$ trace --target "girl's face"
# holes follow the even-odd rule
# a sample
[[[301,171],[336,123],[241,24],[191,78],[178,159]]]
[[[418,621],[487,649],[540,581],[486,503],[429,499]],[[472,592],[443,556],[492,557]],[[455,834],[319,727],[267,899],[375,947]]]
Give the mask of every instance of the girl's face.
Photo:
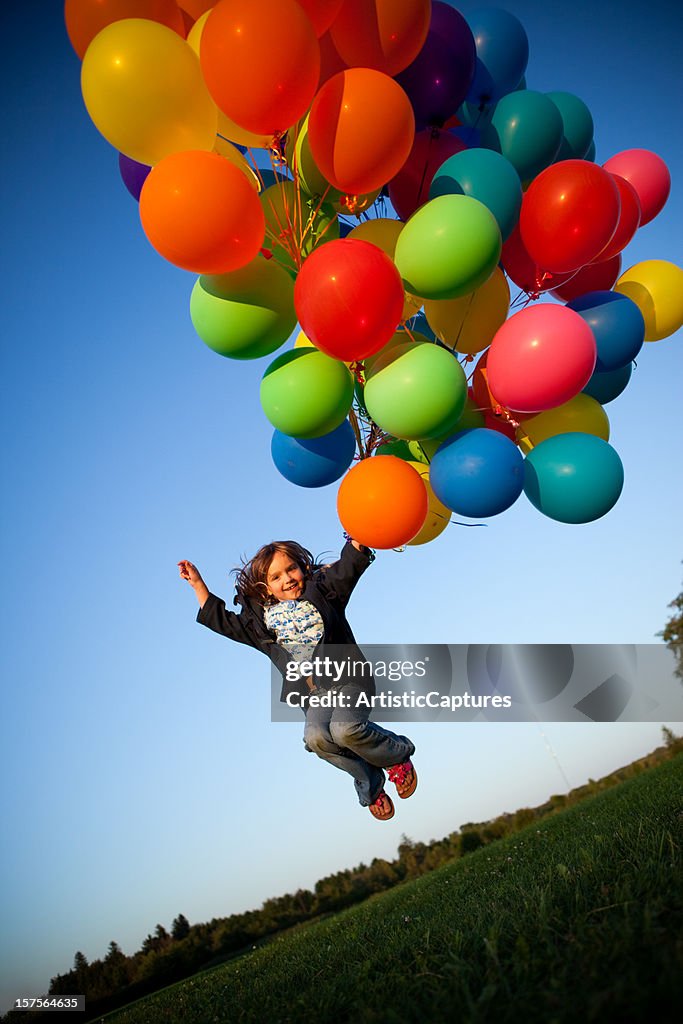
[[[297,598],[303,593],[304,585],[304,574],[300,566],[285,552],[279,549],[273,557],[267,572],[266,582],[268,593],[278,601],[292,600]]]

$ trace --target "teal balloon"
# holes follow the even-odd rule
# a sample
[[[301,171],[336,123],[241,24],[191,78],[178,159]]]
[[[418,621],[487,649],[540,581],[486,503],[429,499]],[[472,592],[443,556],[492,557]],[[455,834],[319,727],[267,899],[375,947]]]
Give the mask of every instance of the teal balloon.
[[[196,281],[190,300],[190,313],[193,325],[201,340],[211,349],[224,356],[240,360],[258,358],[272,353],[288,339],[296,325],[293,297],[294,286],[291,276],[273,261],[258,256],[246,266],[224,275],[203,275]]]
[[[331,433],[344,421],[351,407],[354,394],[354,378],[344,364],[313,348],[302,347],[284,352],[269,365],[261,381],[260,396],[262,407],[271,424],[282,433],[300,439],[309,439]]]
[[[584,159],[593,140],[594,126],[593,118],[587,105],[578,97],[571,93],[559,91],[545,93],[547,97],[554,103],[560,114],[563,124],[563,138],[556,160],[577,159]]]
[[[518,221],[522,203],[523,191],[518,173],[509,161],[499,153],[483,148],[466,149],[452,156],[441,165],[433,178],[429,194],[430,199],[441,195],[454,194],[468,195],[482,203],[491,211],[497,221],[503,241],[510,235]]]
[[[521,90],[507,94],[498,102],[489,127],[482,135],[483,145],[500,153],[513,165],[522,182],[530,181],[542,170],[551,165],[556,158],[563,140],[563,121],[557,106],[544,94],[530,90]]]
[[[396,346],[375,362],[365,384],[364,399],[369,414],[381,429],[399,439],[414,440],[440,436],[456,423],[462,414],[467,393],[466,376],[456,357],[447,349],[429,342]]]
[[[398,237],[394,260],[408,291],[425,299],[440,299],[460,297],[475,290],[489,278],[499,261],[502,247],[502,238],[496,219],[485,205],[472,197],[463,195],[443,195],[430,200],[412,215]]]
[[[577,524],[592,522],[604,516],[616,503],[622,491],[624,479],[623,465],[615,449],[601,438],[588,434],[574,432],[553,436],[537,444],[526,457],[524,472],[524,491],[534,506],[545,515],[559,522]]]

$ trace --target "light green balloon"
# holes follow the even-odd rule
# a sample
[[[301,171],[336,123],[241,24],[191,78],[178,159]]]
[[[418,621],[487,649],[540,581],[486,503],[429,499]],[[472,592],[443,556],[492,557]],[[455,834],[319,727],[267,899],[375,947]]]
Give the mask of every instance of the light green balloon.
[[[488,279],[498,263],[502,246],[501,234],[496,219],[488,208],[472,197],[464,195],[443,195],[432,199],[414,213],[399,235],[394,258],[407,290],[426,299],[442,299],[459,297],[475,290]]]
[[[275,263],[259,256],[245,267],[223,275],[203,275],[196,281],[190,300],[190,314],[195,331],[208,347],[224,356],[236,359],[252,359],[271,354],[287,340],[296,325],[296,317],[293,301],[293,281],[289,274]]]
[[[417,440],[440,435],[459,419],[464,407],[467,391],[467,385],[464,371],[452,353],[438,345],[428,342],[416,344],[412,343],[392,348],[383,359],[376,361],[365,385],[364,397],[367,410],[374,421],[384,430],[398,438]]]
[[[343,362],[333,359],[314,348],[303,347],[282,353],[268,367],[261,381],[260,397],[263,410],[273,426],[286,435],[304,439],[318,437],[331,432],[341,424],[350,410],[354,394],[354,378]]]

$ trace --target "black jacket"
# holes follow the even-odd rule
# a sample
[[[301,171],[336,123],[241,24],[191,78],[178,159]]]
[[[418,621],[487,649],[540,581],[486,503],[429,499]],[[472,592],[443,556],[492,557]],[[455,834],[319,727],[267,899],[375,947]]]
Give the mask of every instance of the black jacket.
[[[338,561],[326,567],[307,580],[300,599],[310,601],[320,613],[324,628],[323,638],[311,656],[322,655],[323,645],[348,645],[344,654],[354,660],[364,660],[345,615],[345,608],[356,583],[375,556],[366,548],[358,550],[348,541]],[[266,628],[263,618],[263,606],[238,591],[234,602],[241,604],[242,610],[238,613],[227,611],[224,601],[211,593],[197,616],[197,621],[220,634],[256,649],[267,655],[284,677],[280,700],[285,701],[288,693],[308,693],[304,682],[288,682],[285,677],[286,666],[293,656],[277,643],[276,634]],[[362,688],[374,694],[374,684],[371,677],[363,677]],[[343,677],[338,685],[351,680]]]

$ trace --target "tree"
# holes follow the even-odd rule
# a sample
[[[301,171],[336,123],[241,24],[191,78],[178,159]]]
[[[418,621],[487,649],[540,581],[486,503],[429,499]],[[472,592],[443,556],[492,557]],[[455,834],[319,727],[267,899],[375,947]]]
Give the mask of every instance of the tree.
[[[683,590],[677,597],[667,606],[675,610],[661,632],[656,635],[663,637],[666,644],[673,653],[677,664],[676,675],[683,680]]]
[[[179,914],[174,920],[172,924],[172,938],[175,940],[182,940],[190,933],[190,926],[188,920],[183,914]]]

